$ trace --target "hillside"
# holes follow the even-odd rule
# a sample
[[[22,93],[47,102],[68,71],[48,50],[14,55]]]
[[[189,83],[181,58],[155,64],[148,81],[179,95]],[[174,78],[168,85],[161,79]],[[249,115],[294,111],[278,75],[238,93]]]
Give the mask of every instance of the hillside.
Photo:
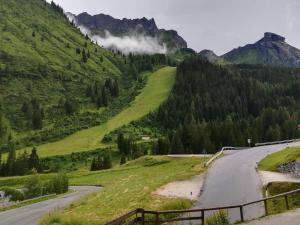
[[[245,46],[236,48],[229,52],[221,56],[218,56],[210,50],[202,50],[199,54],[207,58],[211,62],[216,63],[225,62],[228,64],[259,64],[272,66],[279,67],[291,67],[300,68],[300,50],[292,46],[285,42],[285,38],[279,35],[270,32],[266,32],[262,39],[253,44],[249,44]]]
[[[153,116],[149,126],[156,124],[164,128],[166,134],[164,138],[158,142],[157,154],[167,154],[196,153],[215,152],[223,146],[246,146],[248,137],[252,139],[252,143],[296,138],[300,137],[300,132],[295,128],[300,120],[300,93],[300,69],[274,68],[258,66],[230,66],[225,67],[212,64],[198,56],[193,56],[184,60],[177,69],[177,78],[170,97],[166,103],[161,106],[156,116]],[[174,128],[178,131],[173,132]]]
[[[85,109],[95,109],[86,93],[87,87],[94,83],[103,82],[108,80],[122,83],[122,76],[124,68],[123,58],[97,46],[83,36],[78,29],[71,25],[59,6],[49,4],[42,0],[15,0],[9,1],[1,0],[1,20],[0,27],[1,31],[0,40],[1,44],[0,55],[0,72],[1,116],[10,124],[12,137],[24,137],[32,134],[28,131],[46,129],[45,135],[33,134],[32,138],[45,140],[52,129],[56,128],[56,135],[59,135],[56,126],[66,125],[67,118],[78,111],[85,113]],[[64,129],[60,134],[72,131]]]
[[[80,130],[95,126],[105,122],[128,106],[147,81],[139,75],[144,71],[152,71],[156,65],[167,65],[165,55],[133,55],[127,57],[119,53],[109,51],[97,45],[87,37],[82,34],[68,19],[61,8],[53,3],[49,4],[43,0],[15,0],[9,1],[1,0],[0,49],[0,150],[7,151],[7,142],[13,139],[18,148],[59,140]]]
[[[140,35],[144,36],[148,36],[157,39],[160,45],[166,44],[169,51],[187,47],[186,41],[174,30],[167,30],[158,28],[154,19],[149,19],[144,18],[138,19],[117,19],[112,17],[108,15],[101,14],[95,15],[90,15],[85,12],[78,15],[76,15],[69,13],[68,15],[73,18],[78,26],[83,26],[88,29],[92,31],[92,33],[103,37],[106,35],[106,31],[115,36],[120,37],[128,36],[139,37]]]
[[[93,127],[79,131],[58,141],[37,146],[39,154],[42,157],[58,155],[65,155],[73,153],[96,149],[97,148],[107,146],[100,142],[106,133],[107,134],[112,131],[135,120],[139,119],[158,108],[168,97],[175,81],[175,77],[176,69],[172,67],[165,67],[152,74],[149,74],[149,79],[145,88],[141,90],[141,92],[129,106],[118,114],[99,126]],[[30,151],[30,147],[26,150]]]

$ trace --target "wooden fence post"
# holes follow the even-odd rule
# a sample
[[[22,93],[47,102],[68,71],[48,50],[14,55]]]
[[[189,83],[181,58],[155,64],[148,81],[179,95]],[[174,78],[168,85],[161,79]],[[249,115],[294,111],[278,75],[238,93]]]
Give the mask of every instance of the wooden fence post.
[[[154,224],[159,225],[160,225],[159,213],[157,211],[156,216],[156,223]]]
[[[145,213],[143,208],[142,213],[142,225],[146,224],[145,223]]]
[[[268,215],[268,209],[267,200],[264,200],[265,214]]]
[[[200,224],[205,225],[205,213],[204,212],[206,211],[202,210],[201,211],[201,219],[202,223]]]
[[[288,196],[286,194],[284,197],[285,199],[286,209],[289,210]]]
[[[243,207],[241,204],[240,208],[240,212],[241,222],[244,222],[244,215],[243,211]]]

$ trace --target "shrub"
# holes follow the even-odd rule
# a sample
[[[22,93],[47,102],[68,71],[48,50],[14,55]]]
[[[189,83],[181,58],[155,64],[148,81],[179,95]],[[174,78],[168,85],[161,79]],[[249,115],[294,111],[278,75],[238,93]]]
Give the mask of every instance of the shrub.
[[[9,197],[9,200],[12,201],[16,202],[17,201],[23,201],[24,199],[24,194],[20,191],[15,189],[9,188],[5,188],[1,190],[5,192],[5,197]]]
[[[69,184],[68,177],[67,178],[66,174],[58,174],[52,178],[47,184],[46,182],[45,189],[48,194],[52,193],[59,194],[60,194],[64,193],[68,191]]]
[[[221,210],[216,213],[215,213],[210,217],[206,220],[205,224],[208,225],[229,225],[228,215],[225,211]]]
[[[33,175],[26,181],[25,186],[26,190],[25,195],[26,199],[28,199],[38,197],[42,195],[43,193],[43,186],[39,175],[35,172],[35,174]]]

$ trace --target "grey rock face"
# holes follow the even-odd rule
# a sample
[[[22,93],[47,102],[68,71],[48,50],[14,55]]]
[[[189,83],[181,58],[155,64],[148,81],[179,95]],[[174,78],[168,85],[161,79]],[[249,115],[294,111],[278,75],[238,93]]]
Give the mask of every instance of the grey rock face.
[[[300,67],[300,50],[290,45],[285,42],[285,38],[279,35],[273,33],[267,32],[262,39],[253,44],[249,44],[243,47],[236,48],[222,56],[226,60],[233,63],[256,64],[261,64],[274,66],[291,67]]]
[[[140,18],[142,19],[117,19],[105,14],[91,15],[85,12],[78,15],[76,15],[69,13],[68,14],[73,16],[76,21],[78,25],[81,25],[89,29],[94,33],[103,36],[106,30],[107,31],[116,36],[122,36],[134,34],[141,34],[153,37],[158,39],[161,43],[165,43],[169,49],[175,50],[187,47],[187,43],[182,37],[178,35],[177,31],[171,30],[159,29],[156,24],[154,19]]]
[[[300,163],[296,161],[292,161],[287,163],[286,163],[279,166],[277,170],[282,173],[287,173],[291,174],[295,177],[300,178]]]

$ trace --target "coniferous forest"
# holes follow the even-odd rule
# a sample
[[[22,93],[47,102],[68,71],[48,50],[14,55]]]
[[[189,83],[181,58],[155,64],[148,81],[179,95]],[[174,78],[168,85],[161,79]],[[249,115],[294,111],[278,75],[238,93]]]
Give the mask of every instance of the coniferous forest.
[[[212,64],[205,59],[193,55],[178,66],[176,82],[169,100],[161,106],[156,116],[156,120],[167,130],[165,137],[160,139],[153,151],[158,154],[172,153],[176,154],[183,153],[212,153],[224,146],[247,146],[248,138],[253,143],[292,139],[299,137],[297,125],[300,120],[300,70],[288,68],[274,68],[256,65],[240,65],[224,67]]]

